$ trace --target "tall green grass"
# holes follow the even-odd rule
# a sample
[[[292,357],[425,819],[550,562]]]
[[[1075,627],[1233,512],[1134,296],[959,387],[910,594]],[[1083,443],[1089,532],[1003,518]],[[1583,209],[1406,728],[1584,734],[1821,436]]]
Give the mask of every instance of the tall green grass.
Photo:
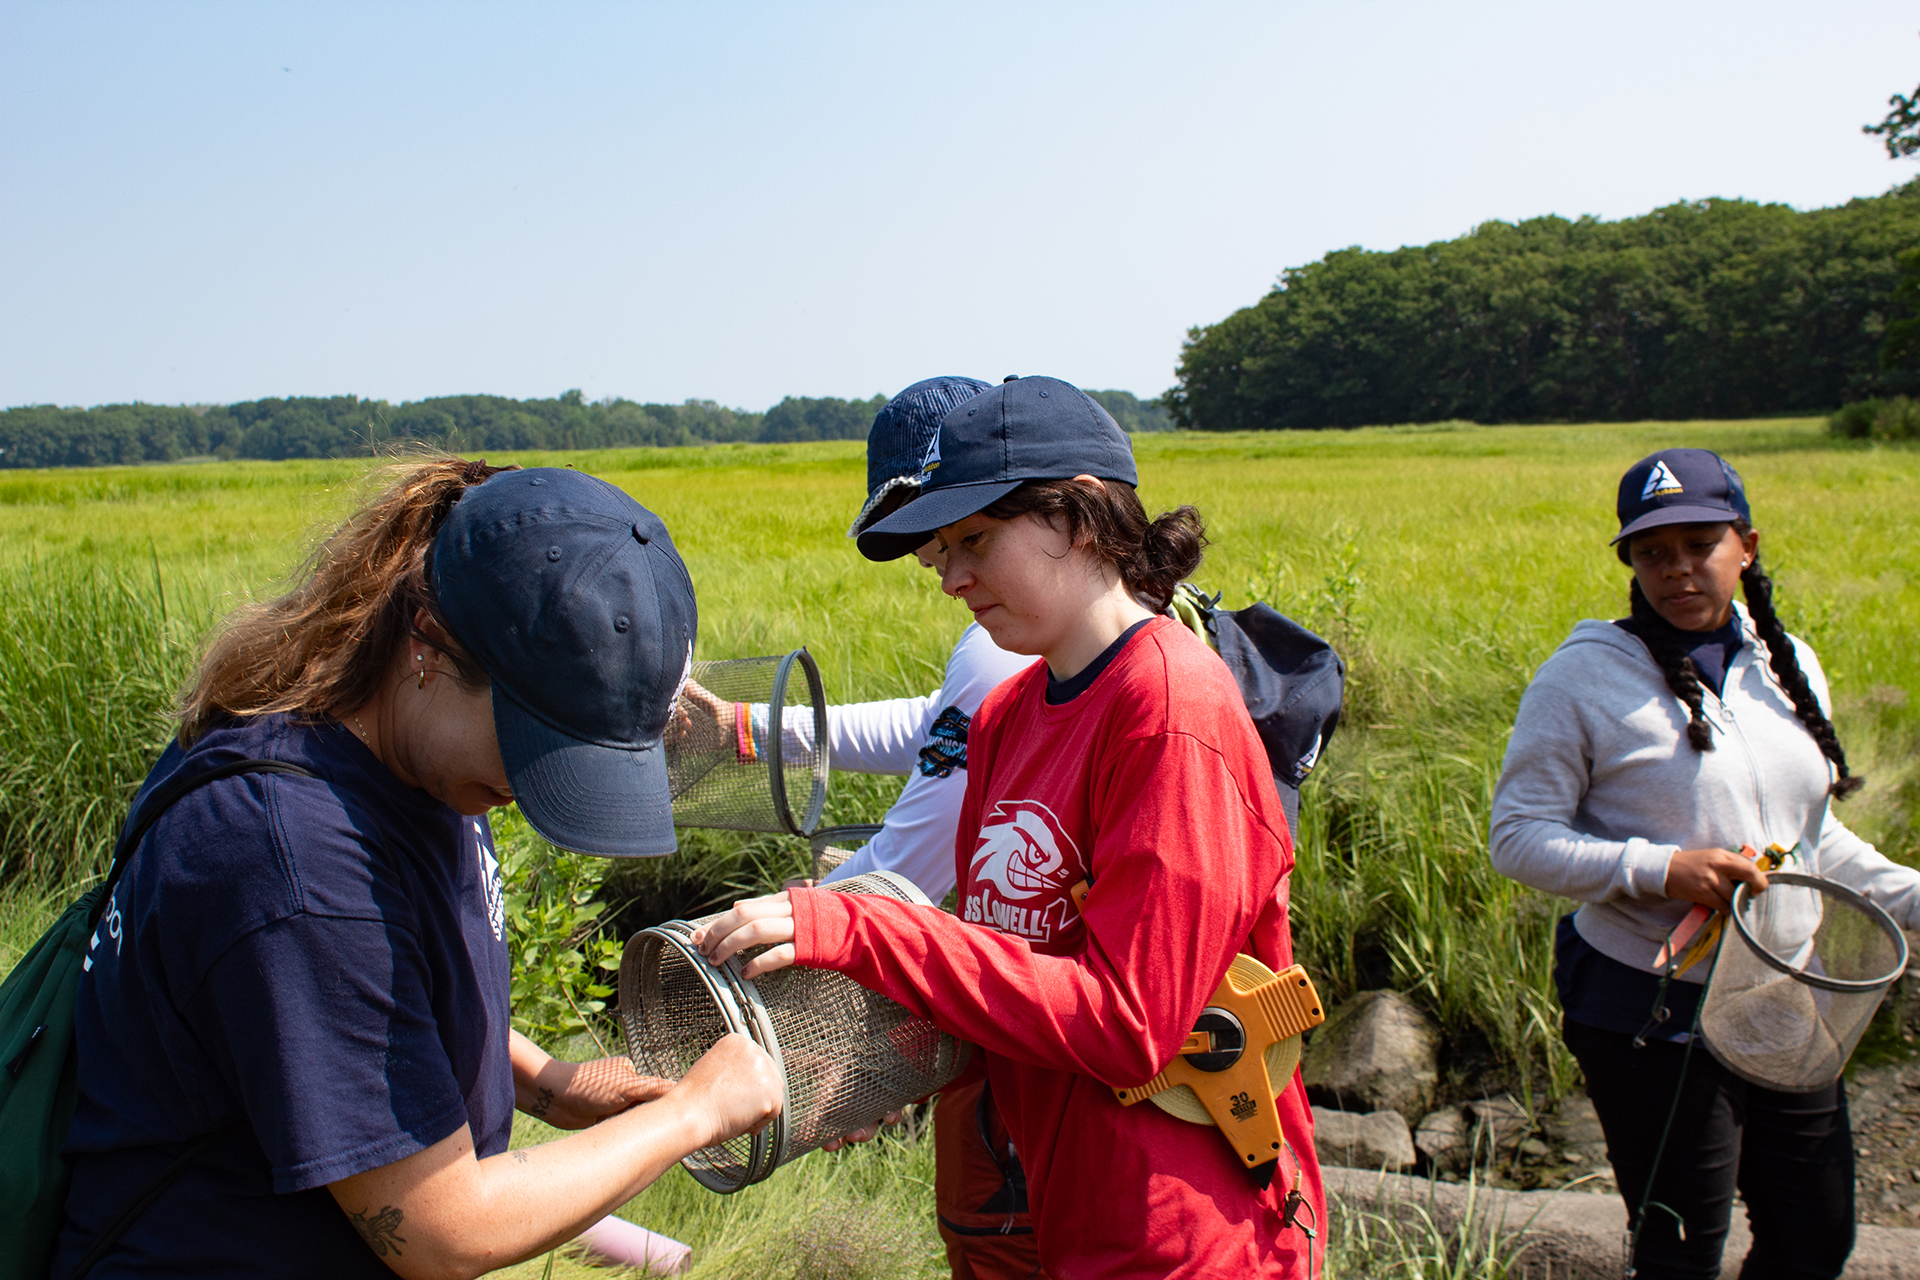
[[[1488,800],[1521,690],[1577,619],[1624,614],[1626,572],[1607,550],[1616,478],[1636,458],[1667,444],[1714,447],[1746,475],[1786,623],[1817,647],[1834,688],[1840,732],[1869,787],[1840,813],[1896,858],[1920,852],[1920,648],[1920,547],[1913,538],[1920,455],[1906,446],[1835,439],[1813,420],[1480,428],[1465,424],[1343,432],[1144,436],[1135,441],[1148,506],[1199,505],[1214,541],[1197,579],[1236,605],[1261,597],[1328,634],[1351,660],[1349,712],[1306,794],[1293,896],[1297,949],[1331,999],[1374,984],[1407,989],[1442,1021],[1454,1059],[1508,1063],[1518,1088],[1557,1091],[1570,1080],[1548,978],[1554,902],[1497,877],[1485,858]],[[0,887],[8,930],[30,912],[28,897],[97,871],[127,796],[169,733],[161,712],[207,626],[236,601],[267,590],[361,493],[365,462],[231,464],[13,473],[0,486]],[[812,648],[836,701],[931,690],[966,617],[914,563],[868,564],[843,536],[865,482],[858,443],[520,456],[525,464],[574,464],[618,483],[665,518],[698,586],[705,659]],[[616,934],[663,915],[693,914],[802,866],[798,843],[700,833],[678,858],[615,871],[605,883]],[[836,778],[828,821],[877,818],[897,781]]]

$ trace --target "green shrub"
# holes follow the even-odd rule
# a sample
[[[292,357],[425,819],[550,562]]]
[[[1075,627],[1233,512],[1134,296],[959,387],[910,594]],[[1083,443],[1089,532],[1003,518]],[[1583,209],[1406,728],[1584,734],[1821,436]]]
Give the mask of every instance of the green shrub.
[[[608,935],[602,917],[606,904],[595,899],[611,864],[608,859],[566,852],[540,838],[515,806],[495,812],[491,818],[505,895],[506,925],[511,967],[512,1026],[549,1049],[585,1034],[606,1054],[618,1034],[604,1011],[620,961],[621,945]]]
[[[1920,402],[1905,396],[1896,396],[1884,399],[1868,399],[1848,404],[1828,419],[1830,433],[1844,438],[1901,441],[1920,439]]]

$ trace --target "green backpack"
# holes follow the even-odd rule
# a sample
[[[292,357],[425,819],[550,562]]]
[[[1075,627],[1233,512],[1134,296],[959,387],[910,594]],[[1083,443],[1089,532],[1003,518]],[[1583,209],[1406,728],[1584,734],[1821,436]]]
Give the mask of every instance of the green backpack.
[[[241,760],[173,779],[150,796],[119,841],[106,880],[74,901],[0,985],[0,1194],[0,1280],[45,1280],[63,1220],[71,1170],[61,1151],[78,1101],[74,1025],[79,979],[92,962],[86,957],[108,899],[132,852],[161,814],[184,794],[208,782],[242,773],[282,773],[315,776],[298,766],[267,760]],[[125,1206],[72,1276],[84,1275],[150,1203],[220,1135],[216,1132],[198,1140]]]

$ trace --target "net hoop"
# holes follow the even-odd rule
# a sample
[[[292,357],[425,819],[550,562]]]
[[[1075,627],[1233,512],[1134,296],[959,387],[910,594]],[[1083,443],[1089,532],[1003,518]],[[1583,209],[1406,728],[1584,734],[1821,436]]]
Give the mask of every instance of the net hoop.
[[[772,1058],[782,1082],[781,1111],[761,1129],[690,1153],[680,1163],[699,1184],[715,1193],[730,1194],[767,1179],[780,1166],[850,1129],[822,1127],[818,1074],[809,1075],[808,1054],[818,1054],[814,1028],[782,990],[763,993],[756,980],[742,976],[751,956],[742,951],[718,966],[709,963],[692,940],[702,921],[671,920],[642,930],[630,938],[622,958],[618,990],[629,1060],[646,1075],[679,1076],[722,1033],[746,1034]],[[923,1024],[942,1044],[935,1056],[940,1065],[894,1059],[869,1071],[867,1088],[877,1088],[887,1111],[941,1088],[964,1071],[971,1057],[971,1047],[876,993],[860,991],[866,1006],[848,1026],[848,1037],[876,1034],[866,1015],[890,1008],[901,1020]],[[642,1030],[653,1016],[648,1009],[688,1008],[691,1001],[713,1016],[695,1048],[682,1056],[669,1049],[662,1056],[659,1037]],[[922,906],[930,905],[915,884],[894,872],[871,872],[828,887],[827,891],[871,894]],[[648,1001],[645,991],[671,967],[673,974],[694,979],[672,1004]],[[800,1039],[783,1048],[775,1026],[784,1025]],[[858,992],[858,983],[828,971],[817,972]],[[797,1096],[803,1115],[793,1114]]]
[[[1896,959],[1888,974],[1879,978],[1859,980],[1839,979],[1807,972],[1789,965],[1755,939],[1744,918],[1743,909],[1753,898],[1745,881],[1737,885],[1731,901],[1731,917],[1739,935],[1758,959],[1770,967],[1800,982],[1834,992],[1857,994],[1870,994],[1889,985],[1903,974],[1909,962],[1909,952],[1904,933],[1883,909],[1852,889],[1821,877],[1793,872],[1775,872],[1768,876],[1769,884],[1797,885],[1837,898],[1864,914],[1886,933],[1894,946]]]
[[[692,929],[685,921],[672,921],[640,931],[628,944],[628,953],[654,948],[670,948],[681,953],[689,963],[687,968],[707,991],[710,1002],[730,1033],[740,1034],[763,1044],[762,1035],[771,1039],[771,1026],[753,1025],[739,1016],[739,1010],[754,1007],[739,997],[738,959],[731,959],[723,966],[710,965],[692,941]],[[717,1193],[729,1193],[769,1175],[785,1142],[785,1117],[788,1103],[784,1079],[781,1113],[758,1132],[749,1136],[749,1147],[742,1178],[727,1178],[711,1168],[700,1152],[691,1153],[681,1164],[698,1183]],[[622,1004],[629,999],[627,976],[638,969],[622,959]],[[764,1022],[764,1005],[752,1022]]]
[[[805,647],[785,654],[777,668],[769,700],[769,723],[772,728],[767,736],[768,779],[774,810],[789,835],[807,837],[818,824],[824,811],[829,775],[828,721],[823,681],[816,662]],[[787,791],[783,765],[784,714],[787,685],[796,662],[800,666],[810,691],[814,723],[814,743],[818,762],[803,818],[795,820]]]

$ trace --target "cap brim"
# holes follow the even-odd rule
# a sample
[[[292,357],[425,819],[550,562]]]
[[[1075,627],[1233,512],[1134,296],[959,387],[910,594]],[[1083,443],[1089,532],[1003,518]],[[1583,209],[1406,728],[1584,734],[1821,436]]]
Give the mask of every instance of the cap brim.
[[[925,478],[921,475],[899,476],[888,480],[873,490],[847,531],[847,537],[851,539],[864,532],[875,511],[889,494],[900,488],[911,487],[917,489]]]
[[[1648,512],[1621,529],[1608,544],[1613,545],[1634,534],[1652,528],[1671,524],[1731,522],[1740,518],[1737,512],[1727,508],[1719,508],[1688,506],[1670,506]]]
[[[661,743],[633,750],[584,742],[551,727],[514,704],[495,686],[494,717],[503,761],[518,806],[534,830],[552,844],[574,852],[617,858],[659,856],[676,852],[666,755]]]
[[[978,512],[1019,487],[1023,480],[972,483],[931,490],[923,488],[918,497],[860,534],[856,544],[864,558],[875,561],[890,561],[910,554],[926,543],[935,531]]]

